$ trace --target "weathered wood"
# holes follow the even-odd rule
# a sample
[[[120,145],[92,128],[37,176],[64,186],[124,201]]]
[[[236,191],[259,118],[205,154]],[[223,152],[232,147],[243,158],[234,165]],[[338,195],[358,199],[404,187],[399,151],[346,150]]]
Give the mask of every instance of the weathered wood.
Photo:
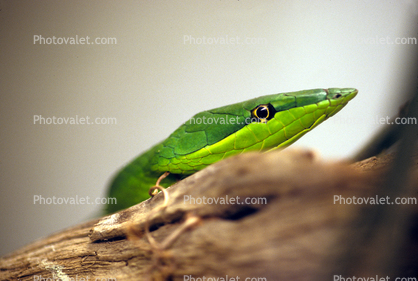
[[[360,214],[374,205],[334,204],[334,197],[374,197],[381,186],[386,167],[391,157],[369,159],[353,165],[341,162],[325,162],[316,160],[312,153],[304,151],[284,151],[268,153],[249,153],[230,158],[215,164],[191,176],[167,189],[169,196],[168,207],[156,211],[165,199],[162,193],[149,200],[121,212],[65,230],[33,243],[0,259],[0,280],[38,280],[55,277],[64,280],[93,280],[97,278],[121,280],[192,280],[198,277],[222,277],[226,280],[245,280],[248,276],[256,280],[333,280],[333,275],[339,275],[346,271],[343,262],[349,250],[347,241],[356,229]],[[418,252],[409,239],[405,246],[411,245],[409,251],[405,251],[403,264],[406,270],[414,269],[412,256]],[[186,198],[209,201],[234,199],[234,204],[191,204]],[[147,220],[157,245],[150,244],[144,232]],[[184,226],[187,221],[192,225],[177,234],[168,245],[162,246],[170,236]],[[418,162],[415,160],[413,184],[418,189]],[[417,205],[408,205],[409,211],[418,214]],[[246,198],[266,200],[257,202],[245,202]],[[375,275],[379,272],[365,272],[360,273]]]

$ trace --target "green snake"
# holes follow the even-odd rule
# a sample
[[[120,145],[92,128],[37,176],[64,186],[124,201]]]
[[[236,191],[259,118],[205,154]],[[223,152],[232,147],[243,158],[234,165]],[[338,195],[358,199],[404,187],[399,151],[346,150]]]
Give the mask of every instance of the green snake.
[[[108,196],[116,198],[118,204],[107,204],[106,213],[112,213],[122,209],[127,208],[149,198],[148,189],[155,185],[159,177],[166,172],[171,173],[160,184],[165,187],[172,185],[181,178],[194,173],[210,165],[227,157],[249,151],[267,151],[288,146],[325,120],[338,112],[352,99],[356,96],[358,91],[352,88],[332,88],[328,89],[316,89],[268,95],[198,113],[172,133],[168,138],[153,147],[139,156],[119,171],[114,178],[110,186]]]

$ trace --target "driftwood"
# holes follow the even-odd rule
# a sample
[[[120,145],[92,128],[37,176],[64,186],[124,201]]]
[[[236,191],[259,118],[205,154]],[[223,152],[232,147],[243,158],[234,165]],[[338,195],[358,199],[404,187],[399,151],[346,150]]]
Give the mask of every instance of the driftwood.
[[[340,280],[354,277],[386,277],[387,271],[411,277],[417,273],[417,240],[418,212],[417,203],[405,205],[387,205],[388,208],[402,208],[408,215],[399,252],[386,252],[384,244],[377,247],[355,247],[361,245],[363,229],[368,227],[369,222],[364,220],[364,214],[376,207],[377,204],[341,204],[344,199],[349,203],[353,196],[368,198],[369,203],[378,196],[385,197],[379,192],[392,157],[373,158],[354,164],[339,162],[325,162],[318,160],[308,151],[286,151],[280,152],[243,154],[217,163],[189,177],[167,189],[167,197],[161,192],[153,198],[124,211],[70,228],[33,243],[0,259],[0,280],[52,280],[58,278],[65,280],[203,280]],[[382,255],[389,255],[397,271],[382,269],[373,260]],[[418,161],[415,157],[410,183],[418,191]],[[161,207],[166,198],[169,202],[165,208]],[[205,197],[209,204],[201,204]],[[149,227],[151,238],[146,235]],[[378,232],[375,241],[380,242]],[[388,225],[387,231],[391,231],[392,226]],[[390,276],[390,280],[400,276]]]

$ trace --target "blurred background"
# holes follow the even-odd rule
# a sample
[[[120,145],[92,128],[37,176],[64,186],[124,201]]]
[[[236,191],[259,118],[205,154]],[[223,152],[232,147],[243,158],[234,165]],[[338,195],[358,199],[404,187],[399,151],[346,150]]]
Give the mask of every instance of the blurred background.
[[[200,1],[125,1],[0,1],[0,185],[0,224],[1,228],[0,255],[6,254],[34,240],[92,218],[99,213],[104,205],[92,204],[40,204],[33,201],[37,198],[91,198],[105,197],[108,183],[116,171],[142,152],[165,138],[179,126],[198,112],[263,95],[316,88],[353,87],[359,90],[359,95],[339,113],[299,140],[294,146],[316,149],[325,159],[347,158],[355,153],[384,125],[377,123],[377,119],[395,116],[399,108],[406,100],[402,92],[404,80],[418,36],[414,30],[417,26],[418,2],[410,0],[396,1],[251,1],[244,0]],[[88,118],[93,123],[98,117],[101,124],[90,125],[39,124],[40,118]],[[73,38],[91,44],[64,44],[64,38]]]

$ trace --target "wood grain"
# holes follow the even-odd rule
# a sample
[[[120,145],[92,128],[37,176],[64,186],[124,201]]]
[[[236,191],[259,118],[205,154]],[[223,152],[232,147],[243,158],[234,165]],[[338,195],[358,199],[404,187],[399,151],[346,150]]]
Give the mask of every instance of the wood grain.
[[[376,196],[381,186],[388,166],[391,162],[390,156],[366,160],[355,164],[333,161],[321,161],[308,151],[285,150],[281,152],[243,154],[217,163],[168,188],[169,201],[167,207],[156,212],[164,200],[162,192],[151,199],[123,211],[67,229],[35,242],[0,259],[0,280],[42,280],[38,278],[59,278],[63,280],[156,280],[204,280],[199,278],[221,277],[218,280],[276,280],[334,280],[334,275],[358,274],[374,276],[381,273],[362,269],[356,273],[357,268],[350,268],[347,259],[355,258],[350,250],[359,238],[359,229],[368,225],[361,221],[361,215],[374,205],[334,204],[335,195],[343,198]],[[405,206],[415,219],[408,224],[409,233],[404,242],[405,250],[402,256],[394,255],[396,259],[401,260],[401,273],[408,275],[418,269],[416,239],[417,234],[412,231],[418,224],[417,205]],[[418,161],[415,160],[410,183],[418,191]],[[150,244],[145,234],[147,220],[156,244]],[[199,204],[204,197],[209,204]],[[226,200],[230,204],[220,204],[220,200]],[[185,200],[195,198],[195,203]],[[190,222],[190,226],[185,227],[185,222]]]

